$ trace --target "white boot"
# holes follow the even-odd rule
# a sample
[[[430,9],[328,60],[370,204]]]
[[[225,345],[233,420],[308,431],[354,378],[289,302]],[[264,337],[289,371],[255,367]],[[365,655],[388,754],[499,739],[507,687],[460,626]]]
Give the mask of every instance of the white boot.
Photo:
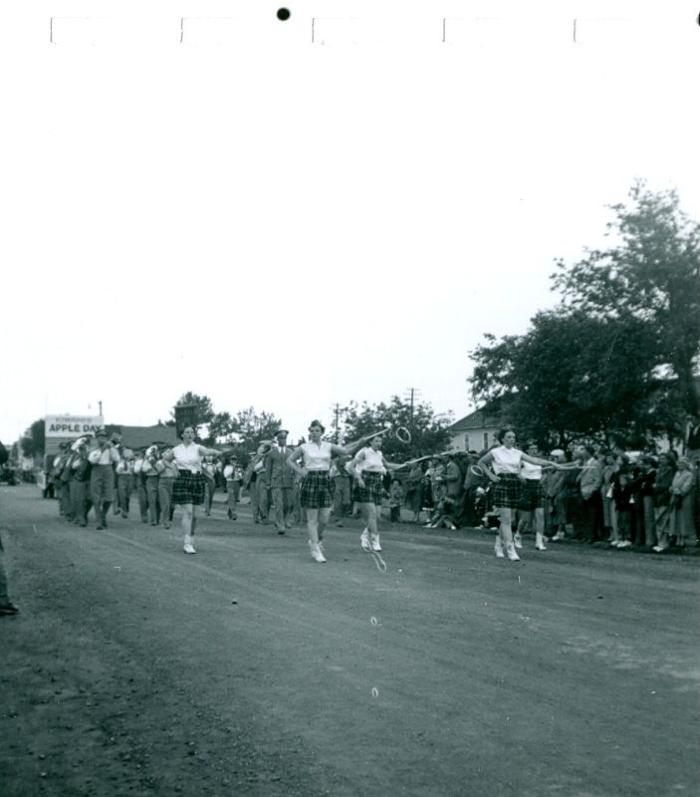
[[[309,543],[311,555],[314,560],[319,563],[324,563],[327,561],[322,551],[319,543],[315,543],[310,540]]]
[[[495,554],[497,558],[504,558],[504,552],[502,542],[500,536],[497,536],[495,542],[494,550],[495,548]]]
[[[371,547],[372,551],[379,552],[383,551],[380,544],[379,533],[372,535],[371,536]]]
[[[535,546],[538,551],[547,551],[544,541],[543,536],[541,532],[536,532],[536,539]]]
[[[522,540],[521,536],[519,532],[516,532],[513,536],[513,543],[515,548],[518,549],[522,549]]]
[[[519,561],[520,558],[515,549],[515,545],[511,543],[506,546],[506,550],[507,558],[511,561]]]
[[[360,539],[362,549],[366,551],[372,551],[372,546],[370,540],[369,531],[366,527],[361,534],[361,541]]]
[[[185,553],[190,554],[195,554],[196,552],[193,543],[193,537],[190,535],[185,535],[184,541],[184,545],[183,549]]]

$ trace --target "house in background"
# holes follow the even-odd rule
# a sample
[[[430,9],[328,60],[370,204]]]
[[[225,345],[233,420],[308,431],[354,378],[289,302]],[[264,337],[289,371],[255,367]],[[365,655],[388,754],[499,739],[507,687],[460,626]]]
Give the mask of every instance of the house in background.
[[[497,443],[497,435],[502,423],[498,415],[482,410],[476,410],[458,421],[448,428],[451,438],[450,447],[455,450],[466,451],[473,450],[479,452]]]
[[[175,427],[162,424],[158,424],[154,426],[132,426],[108,424],[104,426],[108,435],[117,432],[122,436],[121,443],[126,448],[134,450],[155,444],[162,447],[171,447],[176,445],[180,442]]]

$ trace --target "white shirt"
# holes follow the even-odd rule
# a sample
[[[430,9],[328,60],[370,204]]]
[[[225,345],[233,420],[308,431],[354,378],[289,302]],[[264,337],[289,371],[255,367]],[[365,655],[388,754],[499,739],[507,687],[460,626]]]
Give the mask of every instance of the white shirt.
[[[179,470],[188,470],[194,473],[199,473],[202,468],[202,456],[199,445],[194,443],[187,445],[183,444],[176,445],[173,449],[174,459]]]
[[[493,458],[493,469],[496,474],[519,474],[522,455],[522,451],[514,448],[509,449],[502,445],[490,451]]]
[[[319,444],[312,442],[302,444],[301,448],[303,453],[304,463],[304,467],[309,471],[329,471],[331,458],[331,443],[323,441]]]
[[[89,461],[94,465],[110,465],[119,462],[120,458],[118,453],[115,448],[110,447],[110,448],[101,449],[97,448],[90,452],[88,456]]]
[[[542,476],[542,467],[540,466],[531,464],[525,461],[522,461],[520,474],[523,479],[532,480],[541,480]]]
[[[372,447],[367,447],[360,450],[355,457],[355,468],[358,473],[367,472],[371,472],[385,474],[386,470],[383,460],[383,456],[381,451],[375,451]]]

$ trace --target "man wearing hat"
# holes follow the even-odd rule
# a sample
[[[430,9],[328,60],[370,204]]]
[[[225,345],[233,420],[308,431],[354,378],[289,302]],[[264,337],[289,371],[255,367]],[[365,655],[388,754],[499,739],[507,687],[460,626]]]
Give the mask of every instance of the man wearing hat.
[[[290,452],[286,444],[288,432],[286,429],[279,429],[275,436],[275,444],[267,454],[265,464],[268,484],[271,489],[275,523],[279,535],[284,534],[286,530],[292,526],[294,474],[291,468],[287,466],[286,460]]]
[[[64,441],[59,444],[59,454],[54,458],[52,470],[52,474],[59,502],[59,515],[71,520],[70,490],[69,485],[71,473],[69,465],[72,455],[69,442]]]
[[[99,530],[106,528],[106,517],[109,507],[114,499],[114,466],[119,462],[120,458],[116,449],[108,439],[104,427],[95,431],[96,447],[87,455],[92,467],[90,481],[90,487],[91,495]]]

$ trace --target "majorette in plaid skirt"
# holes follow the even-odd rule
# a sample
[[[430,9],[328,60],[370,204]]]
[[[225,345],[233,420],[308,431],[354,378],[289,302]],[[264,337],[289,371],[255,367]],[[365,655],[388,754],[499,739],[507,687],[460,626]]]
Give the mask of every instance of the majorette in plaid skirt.
[[[186,470],[179,470],[178,476],[175,481],[173,487],[172,500],[174,504],[180,505],[190,503],[194,505],[200,505],[204,503],[205,485],[205,478],[202,473],[196,473]]]
[[[541,479],[524,479],[522,482],[520,502],[519,508],[525,511],[532,511],[543,506],[543,500],[542,483]]]
[[[493,504],[495,508],[503,507],[520,508],[521,488],[522,482],[518,475],[509,473],[498,473],[499,481],[493,485]]]
[[[378,506],[381,506],[383,498],[383,475],[378,472],[367,471],[362,473],[362,477],[365,484],[364,488],[360,487],[356,482],[354,487],[353,498],[355,502],[362,503],[373,503]]]
[[[329,471],[325,470],[312,471],[307,471],[307,475],[302,480],[300,491],[300,503],[302,507],[311,509],[332,507],[333,502],[333,486],[330,481],[329,476]]]

